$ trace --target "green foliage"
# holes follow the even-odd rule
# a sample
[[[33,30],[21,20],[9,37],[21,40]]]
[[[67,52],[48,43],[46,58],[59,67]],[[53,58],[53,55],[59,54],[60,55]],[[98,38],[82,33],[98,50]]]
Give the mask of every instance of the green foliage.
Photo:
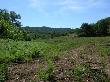
[[[30,59],[32,59],[34,57],[41,57],[42,55],[39,51],[41,48],[42,50],[43,44],[46,48],[45,43],[35,42],[30,42],[20,41],[6,40],[0,40],[0,46],[1,44],[0,53],[1,51],[0,56],[0,63],[5,62],[16,61],[14,62],[19,61],[17,62],[22,61],[24,61]]]
[[[53,62],[50,62],[55,59],[55,57],[63,55],[63,53],[67,51],[71,48],[74,48],[86,45],[92,43],[96,45],[96,50],[101,54],[103,54],[102,57],[104,56],[106,58],[110,53],[109,47],[110,37],[84,37],[78,38],[79,37],[74,38],[68,37],[61,36],[63,37],[57,37],[53,39],[47,39],[49,40],[43,39],[44,40],[39,39],[35,41],[16,41],[9,39],[0,39],[0,46],[1,44],[0,51],[0,64],[12,62],[21,63],[27,61],[29,61],[35,58],[42,58],[46,63],[48,67],[47,68],[41,66],[41,68],[45,68],[46,69],[40,69],[39,74],[38,72],[39,77],[43,79],[44,80],[50,79],[50,77],[52,73],[52,71],[54,67]],[[79,76],[83,76],[83,70],[82,72],[83,67],[85,70],[87,67],[80,65],[82,66],[77,66],[75,67],[79,69],[75,69],[75,75]]]
[[[110,22],[109,24],[110,20],[110,17],[107,17],[107,18],[99,20],[100,21],[96,21],[98,22],[94,24],[83,23],[80,28],[81,29],[74,29],[74,32],[78,34],[76,35],[83,36],[105,36],[109,35],[110,31],[109,32],[110,26]]]
[[[7,65],[5,64],[0,64],[0,82],[4,82],[7,78],[7,75],[6,77],[7,74],[6,75],[7,72]]]
[[[98,44],[96,48],[97,48],[98,54],[99,52],[101,56],[105,57],[110,55],[110,44],[109,46],[110,42],[109,43],[110,40],[106,41],[102,41],[104,42],[102,44]]]
[[[21,29],[16,27],[9,21],[4,20],[0,20],[1,30],[0,28],[1,32],[2,33],[0,33],[2,38],[8,38],[16,40],[24,40],[24,36],[25,38],[23,30],[19,30]]]
[[[83,35],[83,33],[81,29],[79,28],[75,28],[77,29],[72,29],[70,32],[70,34],[77,34],[79,36]]]
[[[0,9],[0,20],[3,20],[10,21],[14,26],[19,27],[21,26],[21,22],[20,24],[19,19],[21,19],[21,16],[13,11],[11,11],[9,12],[8,10],[4,9]]]
[[[75,77],[78,81],[81,81],[84,76],[84,73],[86,73],[87,69],[84,65],[77,65],[73,71],[73,73]]]
[[[10,12],[5,9],[0,9],[0,37],[3,38],[8,38],[16,40],[28,40],[27,37],[27,36],[26,32],[21,29],[20,26],[21,28],[21,22],[20,24],[19,19],[21,19],[20,15],[15,13],[14,11],[10,11]]]
[[[23,62],[33,60],[31,59],[41,58],[44,60],[47,67],[41,66],[37,74],[40,79],[44,81],[46,81],[52,79],[51,76],[53,72],[54,68],[54,66],[52,60],[57,60],[57,58],[70,48],[74,48],[82,46],[88,44],[92,43],[95,44],[97,53],[99,53],[100,56],[105,58],[109,56],[110,54],[110,37],[87,37],[89,38],[85,37],[80,38],[78,37],[74,38],[66,36],[67,35],[70,33],[75,33],[79,35],[80,36],[97,36],[108,35],[110,32],[110,17],[98,21],[96,22],[98,23],[94,24],[83,23],[79,29],[77,28],[72,30],[69,28],[51,28],[43,26],[42,28],[40,27],[34,28],[36,27],[28,27],[20,28],[21,26],[21,22],[20,24],[19,19],[21,19],[21,16],[13,11],[8,12],[8,11],[4,9],[0,9],[0,37],[6,39],[0,39],[0,82],[4,82],[7,78],[7,64],[11,62],[16,63],[21,63]],[[73,75],[76,77],[77,81],[81,81],[85,75],[86,76],[88,75],[96,82],[100,81],[98,82],[104,81],[108,82],[108,76],[105,74],[104,69],[92,69],[88,66],[84,65],[77,65],[73,70]],[[38,39],[37,41],[33,40],[34,41],[29,41],[37,38]],[[18,40],[23,40],[21,41],[16,41]],[[27,41],[22,41],[24,40],[29,40]],[[63,36],[61,37],[58,36]],[[9,39],[14,39],[12,40]]]
[[[108,33],[108,28],[109,30],[108,24],[104,21],[107,19],[103,19],[99,21],[96,23],[96,29],[97,29],[96,33],[100,35],[103,34],[103,35],[107,35]],[[108,23],[110,21],[109,19]]]
[[[77,65],[74,69],[73,71],[73,75],[74,75],[76,81],[81,82],[85,82],[85,79],[90,78],[91,78],[92,81],[97,82],[109,82],[109,78],[107,74],[105,73],[104,69],[99,68],[101,69],[92,69],[88,66],[81,65]],[[87,65],[87,64],[86,63],[86,65]],[[88,78],[85,78],[86,77]]]
[[[52,78],[50,78],[53,72],[54,66],[51,60],[48,60],[47,63],[48,63],[47,67],[43,67],[39,70],[37,74],[40,79],[44,81],[45,81],[49,80],[48,81]]]
[[[71,30],[70,28],[53,28],[42,26],[44,27],[30,27],[26,26],[28,27],[23,27],[24,31],[26,31],[28,35],[29,38],[32,39],[39,39],[37,38],[47,39],[61,36],[65,36],[68,35]]]
[[[89,25],[88,23],[83,23],[81,27],[80,27],[83,33],[81,34],[84,36],[94,36],[95,34],[95,32],[93,31],[95,31],[93,27],[93,25]]]
[[[58,37],[60,38],[55,38],[53,39],[32,41],[16,41],[8,39],[7,40],[1,39],[0,42],[1,47],[0,48],[0,61],[4,60],[2,61],[4,61],[8,59],[11,60],[9,59],[13,59],[20,56],[24,57],[24,58],[28,56],[33,58],[36,57],[40,57],[44,56],[44,58],[53,58],[59,54],[61,52],[67,50],[71,48],[80,47],[78,46],[84,45],[90,43],[98,44],[96,45],[97,47],[97,51],[98,49],[100,53],[103,54],[103,55],[108,53],[109,56],[109,44],[110,38],[108,37],[91,37],[85,38],[87,37],[78,38],[72,39],[74,38],[66,37]]]

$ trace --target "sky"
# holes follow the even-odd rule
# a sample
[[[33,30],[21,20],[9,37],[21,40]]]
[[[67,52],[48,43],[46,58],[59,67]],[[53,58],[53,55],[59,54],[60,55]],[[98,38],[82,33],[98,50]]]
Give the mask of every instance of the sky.
[[[58,28],[78,28],[82,25],[81,24],[86,22],[89,23],[95,23],[96,21],[106,17],[109,17],[110,15],[110,0],[1,0],[0,3],[0,9],[6,9],[10,11],[14,11],[19,14],[21,15],[22,19],[19,21],[21,21],[23,26],[46,26]]]

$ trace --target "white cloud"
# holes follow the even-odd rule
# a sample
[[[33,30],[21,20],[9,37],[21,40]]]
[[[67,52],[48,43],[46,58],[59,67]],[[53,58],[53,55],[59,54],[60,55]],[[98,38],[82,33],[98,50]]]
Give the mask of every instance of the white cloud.
[[[52,11],[53,12],[57,13],[55,12],[59,13],[63,12],[61,13],[68,11],[72,12],[73,10],[73,12],[78,11],[83,11],[84,10],[93,8],[98,7],[102,7],[103,5],[103,1],[107,1],[105,0],[54,0],[56,1],[50,0],[30,0],[30,7],[34,8],[39,11],[41,12],[48,13],[52,13],[53,15]],[[56,10],[54,9],[56,6]]]

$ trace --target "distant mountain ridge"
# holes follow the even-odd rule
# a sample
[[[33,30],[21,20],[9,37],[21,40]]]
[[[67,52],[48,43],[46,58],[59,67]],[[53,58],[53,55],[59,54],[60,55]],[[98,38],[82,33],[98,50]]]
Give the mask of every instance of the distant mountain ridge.
[[[42,26],[44,27],[22,27],[24,31],[26,31],[30,34],[31,38],[32,36],[38,38],[50,38],[51,36],[51,38],[60,36],[64,36],[69,34],[71,30],[71,28],[54,28],[48,27]]]

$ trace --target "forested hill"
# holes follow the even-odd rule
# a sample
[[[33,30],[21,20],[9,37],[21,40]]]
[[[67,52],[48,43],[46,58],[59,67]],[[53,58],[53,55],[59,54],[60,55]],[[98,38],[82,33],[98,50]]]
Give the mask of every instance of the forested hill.
[[[51,38],[59,36],[64,36],[69,34],[71,30],[71,28],[54,28],[48,27],[42,26],[44,27],[22,27],[27,33],[28,31],[28,35],[29,33],[31,37],[40,38],[50,38],[51,36]]]

